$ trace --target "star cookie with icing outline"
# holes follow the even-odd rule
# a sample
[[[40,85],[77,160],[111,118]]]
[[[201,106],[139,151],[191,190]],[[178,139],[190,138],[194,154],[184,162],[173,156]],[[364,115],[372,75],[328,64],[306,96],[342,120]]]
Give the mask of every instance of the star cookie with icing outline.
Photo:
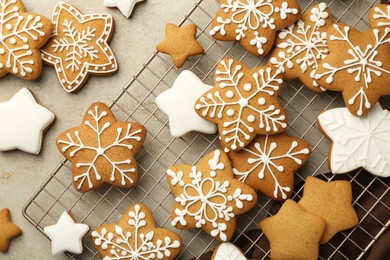
[[[40,52],[40,48],[44,45],[51,36],[52,24],[49,19],[43,16],[27,12],[21,0],[0,0],[0,78],[10,73],[22,79],[33,80],[40,76],[42,68],[42,61]]]
[[[126,18],[129,18],[131,15],[135,6],[138,4],[145,2],[147,0],[104,0],[104,5],[107,7],[117,7]]]
[[[158,259],[173,260],[180,252],[183,245],[182,240],[179,235],[166,229],[160,228],[156,228],[152,214],[144,204],[138,203],[132,205],[123,215],[117,224],[108,224],[97,227],[92,233],[92,239],[100,256],[106,260],[114,260],[121,259],[125,260],[142,259]]]
[[[114,31],[114,21],[111,15],[102,13],[98,14],[83,15],[73,6],[64,2],[59,2],[55,8],[52,20],[55,27],[53,34],[46,45],[42,49],[42,57],[45,63],[54,67],[61,86],[68,92],[74,92],[82,87],[87,81],[90,75],[103,76],[111,75],[116,72],[118,67],[116,59],[108,43],[110,40]]]
[[[382,4],[380,5],[373,6],[370,10],[369,15],[370,26],[372,27],[385,26],[390,26],[390,4]]]
[[[142,126],[138,124],[130,122],[121,122],[117,121],[112,111],[103,103],[96,102],[89,107],[80,125],[67,130],[59,135],[56,141],[57,147],[62,154],[72,163],[72,178],[76,189],[81,192],[85,192],[98,188],[104,183],[108,183],[115,186],[123,188],[129,188],[135,186],[138,180],[138,167],[136,162],[134,156],[140,149],[146,137],[146,129]]]
[[[22,233],[22,231],[19,227],[12,223],[9,209],[5,208],[1,210],[0,211],[0,252],[5,253],[7,253],[10,245],[10,241],[15,238],[19,237]]]

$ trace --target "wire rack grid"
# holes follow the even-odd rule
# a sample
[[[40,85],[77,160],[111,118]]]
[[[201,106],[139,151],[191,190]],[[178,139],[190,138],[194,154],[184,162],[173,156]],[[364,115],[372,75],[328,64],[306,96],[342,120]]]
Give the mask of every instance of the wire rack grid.
[[[130,205],[137,202],[144,202],[153,214],[157,225],[176,232],[183,238],[184,248],[178,259],[198,258],[203,254],[215,248],[218,243],[200,229],[183,231],[173,228],[170,223],[171,211],[174,201],[165,176],[166,170],[172,165],[180,163],[194,164],[207,153],[219,147],[218,136],[191,133],[179,138],[171,137],[168,126],[168,118],[157,107],[154,102],[156,96],[172,86],[173,82],[182,70],[177,70],[167,56],[155,52],[114,99],[110,106],[120,121],[133,121],[143,124],[148,130],[148,136],[141,151],[137,156],[140,177],[138,186],[127,190],[111,186],[105,186],[96,191],[81,194],[74,189],[71,180],[71,164],[64,159],[27,203],[22,214],[42,233],[45,226],[55,223],[63,211],[71,211],[78,221],[88,224],[92,229],[104,223],[116,223]],[[320,259],[361,259],[390,224],[389,216],[390,212],[389,180],[373,177],[362,170],[345,176],[354,186],[354,206],[360,217],[360,224],[353,229],[339,233],[327,244],[320,246]],[[312,155],[308,162],[296,172],[296,182],[302,182],[308,175],[320,175],[329,171],[327,167],[327,155],[330,144],[317,128],[315,123],[317,115],[324,110],[336,107],[344,106],[342,98],[336,93],[315,94],[298,81],[287,81],[281,91],[280,100],[286,111],[289,121],[288,133],[306,140],[313,149]],[[205,55],[190,58],[183,69],[191,70],[207,84],[213,84],[214,70],[219,61],[225,57],[232,57],[254,67],[265,63],[266,59],[260,59],[250,54],[237,43],[215,41],[209,34],[210,24],[219,6],[218,0],[198,0],[191,9],[180,22],[180,26],[191,23],[198,27],[198,40],[205,49]],[[269,259],[269,244],[261,242],[264,235],[260,232],[258,236],[254,238],[248,235],[248,231],[259,229],[258,222],[273,213],[274,202],[261,195],[254,208],[245,214],[238,217],[236,232],[232,243],[244,238],[251,245],[244,250],[246,254],[257,251],[262,259]],[[328,0],[326,2],[336,20],[351,25],[362,31],[368,28],[367,14],[370,8],[379,1],[365,0]],[[85,251],[79,256],[68,254],[71,259],[100,259],[88,234],[84,239]],[[304,10],[317,1],[298,1]],[[293,197],[299,199],[302,192],[302,187],[295,190]],[[327,174],[326,180],[332,180],[335,176]],[[365,201],[373,201],[368,207]]]

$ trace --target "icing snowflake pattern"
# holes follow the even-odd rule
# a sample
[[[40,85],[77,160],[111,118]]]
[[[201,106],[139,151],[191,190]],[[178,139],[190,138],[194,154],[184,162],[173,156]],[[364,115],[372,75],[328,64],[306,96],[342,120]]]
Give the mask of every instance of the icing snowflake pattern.
[[[325,89],[319,86],[315,79],[316,70],[319,64],[327,55],[329,51],[327,45],[327,30],[330,25],[333,24],[332,17],[325,3],[320,3],[304,13],[303,17],[295,24],[290,25],[289,27],[280,31],[276,43],[277,46],[270,59],[270,63],[278,67],[287,75],[287,72],[290,76],[290,71],[299,66],[300,70],[300,79],[308,82],[303,82],[312,89],[317,92],[325,91]],[[305,80],[303,76],[305,73],[309,75],[310,80]]]
[[[190,222],[195,222],[194,227],[200,228],[206,226],[211,227],[210,235],[220,240],[225,241],[229,240],[232,234],[227,234],[228,223],[235,220],[235,215],[245,213],[244,206],[252,205],[256,201],[255,196],[255,192],[248,186],[235,180],[231,171],[231,167],[222,162],[223,159],[229,163],[226,154],[222,154],[220,150],[216,150],[204,158],[197,166],[201,165],[203,161],[207,161],[207,170],[205,167],[189,166],[188,171],[172,168],[167,171],[168,180],[173,192],[176,196],[175,201],[178,206],[175,208],[172,223],[173,226],[180,227],[188,226]],[[230,179],[227,172],[230,171]]]
[[[36,79],[41,73],[35,73],[41,70],[41,59],[37,60],[37,56],[39,56],[39,48],[46,43],[47,39],[50,35],[51,30],[50,21],[45,17],[25,12],[25,8],[20,0],[0,0],[0,78],[8,73],[11,73],[21,78],[30,79]]]
[[[374,7],[370,12],[370,17],[372,17],[372,19],[370,19],[370,23],[371,27],[380,26],[390,26],[390,5],[388,5],[382,4],[384,5],[379,5]]]
[[[79,190],[83,187],[88,190],[98,188],[93,186],[93,180],[112,183],[114,185],[117,178],[120,177],[120,186],[125,187],[131,187],[135,185],[137,181],[136,177],[137,167],[133,154],[137,152],[143,142],[145,130],[142,126],[134,123],[117,122],[107,118],[113,116],[109,108],[104,105],[102,109],[102,103],[96,103],[89,108],[83,120],[83,125],[69,130],[60,135],[57,142],[60,150],[70,161],[76,161],[73,165],[75,187]],[[115,136],[111,143],[107,143],[105,139],[110,135]],[[119,160],[113,160],[114,156],[122,158]],[[88,134],[96,137],[96,139],[88,137]],[[107,167],[110,172],[103,172]],[[90,152],[90,156],[85,155],[86,152]],[[88,133],[82,134],[85,130]]]
[[[195,108],[199,115],[210,121],[218,124],[220,134],[222,138],[222,141],[227,148],[233,150],[238,150],[244,147],[258,134],[265,134],[282,132],[287,126],[285,112],[277,100],[277,96],[283,82],[281,70],[268,67],[262,67],[256,68],[245,74],[243,70],[245,65],[237,61],[230,59],[224,59],[218,66],[216,72],[216,87],[202,95],[195,104]]]
[[[92,232],[92,236],[93,240],[104,260],[111,260],[126,259],[130,260],[141,259],[173,259],[180,252],[180,248],[182,243],[179,237],[175,234],[167,230],[159,229],[155,229],[154,224],[148,222],[151,215],[148,209],[140,204],[135,204],[127,211],[120,221],[119,225],[105,225]]]

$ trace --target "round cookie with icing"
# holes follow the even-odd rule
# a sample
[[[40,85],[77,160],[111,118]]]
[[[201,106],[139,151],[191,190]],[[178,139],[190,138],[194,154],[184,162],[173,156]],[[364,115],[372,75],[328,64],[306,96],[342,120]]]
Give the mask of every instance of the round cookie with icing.
[[[390,25],[390,4],[380,4],[382,5],[377,5],[371,8],[369,14],[370,27],[374,27],[386,26],[389,27]]]
[[[269,63],[276,66],[282,70],[285,79],[294,79],[299,78],[301,82],[311,89],[317,92],[321,92],[327,90],[318,85],[315,79],[316,70],[319,64],[327,55],[329,51],[327,44],[327,30],[333,23],[332,14],[325,3],[320,3],[311,7],[310,9],[306,10],[301,19],[287,28],[283,29],[279,32],[275,42],[276,47],[270,56]]]
[[[142,126],[138,124],[130,122],[118,122],[110,109],[105,104],[97,102],[91,105],[88,109],[80,125],[67,130],[57,137],[56,143],[59,150],[72,164],[72,176],[75,188],[81,192],[86,192],[98,188],[104,183],[108,183],[123,188],[129,188],[135,186],[138,180],[138,168],[134,156],[140,149],[146,137],[146,129]]]
[[[211,260],[228,260],[226,259],[233,260],[247,260],[247,259],[242,252],[237,246],[233,244],[228,242],[226,242],[219,244],[215,249],[213,255],[211,256]]]
[[[22,79],[33,80],[40,76],[42,68],[42,61],[40,52],[40,48],[45,44],[51,35],[52,28],[52,24],[50,20],[43,16],[27,12],[21,0],[0,0],[0,78],[10,73]]]
[[[319,65],[317,69],[315,79],[324,88],[335,91],[341,91],[346,105],[350,112],[356,116],[362,116],[367,114],[375,105],[381,96],[390,94],[390,58],[390,26],[372,28],[362,33],[352,27],[339,23],[335,23],[328,31],[328,42],[329,54]]]
[[[185,229],[201,228],[217,240],[222,241],[229,241],[232,237],[234,233],[236,225],[236,216],[245,213],[254,206],[257,200],[257,195],[255,191],[247,185],[235,179],[234,178],[229,159],[225,153],[219,150],[215,150],[201,159],[196,166],[188,165],[176,165],[170,168],[167,172],[168,183],[175,197],[175,202],[172,212],[172,225],[177,228],[181,229]]]
[[[216,68],[215,83],[215,87],[203,94],[195,103],[195,109],[200,116],[207,120],[217,124],[223,146],[230,150],[239,150],[248,145],[257,134],[276,134],[284,131],[287,126],[287,120],[284,109],[277,99],[278,94],[283,82],[283,73],[278,69],[273,66],[267,66],[250,69],[244,64],[236,60],[227,58],[221,61]]]
[[[301,8],[295,0],[223,0],[219,0],[220,7],[211,25],[211,29],[210,33],[215,39],[223,41],[239,41],[243,47],[253,54],[259,56],[266,56],[271,49],[273,45],[277,31],[282,29],[297,21],[301,15]]]
[[[79,89],[85,84],[88,79],[89,75],[105,76],[113,74],[117,71],[117,61],[108,43],[114,31],[114,21],[111,15],[107,14],[97,14],[83,15],[73,6],[64,2],[59,2],[55,8],[52,20],[55,27],[51,38],[42,50],[42,57],[45,63],[54,66],[59,82],[66,92],[73,92]]]

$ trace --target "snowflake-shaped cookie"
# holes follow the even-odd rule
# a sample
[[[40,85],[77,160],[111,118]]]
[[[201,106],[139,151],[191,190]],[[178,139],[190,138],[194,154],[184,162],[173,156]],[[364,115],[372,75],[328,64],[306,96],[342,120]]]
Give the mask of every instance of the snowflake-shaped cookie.
[[[147,259],[164,259],[168,260],[173,259],[180,253],[182,246],[182,240],[178,235],[168,230],[160,228],[156,228],[152,214],[145,205],[139,203],[131,206],[122,217],[117,224],[107,224],[99,227],[91,233],[93,241],[100,255],[106,260],[116,260],[121,259],[126,260]]]
[[[215,17],[212,23],[210,33],[215,39],[223,41],[232,41],[237,40],[249,51],[255,55],[260,56],[265,56],[269,52],[273,45],[275,37],[277,31],[290,25],[299,19],[301,12],[300,6],[293,0],[219,0],[220,8]]]
[[[202,228],[213,237],[221,241],[226,241],[230,240],[234,233],[236,222],[236,216],[244,213],[254,206],[257,200],[256,192],[246,184],[234,179],[232,169],[226,154],[219,150],[216,150],[203,157],[196,166],[186,165],[177,165],[172,167],[167,172],[169,184],[175,197],[174,209],[172,213],[172,225],[180,229]]]
[[[379,103],[373,107],[371,112],[364,117],[356,117],[349,113],[348,109],[344,108],[338,108],[329,110],[321,114],[317,120],[321,130],[333,143],[330,149],[328,161],[329,167],[333,173],[347,173],[362,167],[374,175],[382,177],[390,177],[390,171],[390,112],[387,110],[383,110]]]
[[[265,135],[267,136],[258,135],[249,145],[238,152],[229,152],[228,155],[231,160],[235,178],[247,184],[253,188],[260,191],[272,199],[282,201],[291,197],[293,191],[294,179],[294,171],[303,165],[308,159],[310,155],[310,146],[304,141],[298,138],[285,135],[285,133],[274,135]]]
[[[221,140],[226,148],[230,150],[239,150],[246,146],[258,134],[275,134],[283,131],[287,126],[287,121],[284,110],[276,98],[283,82],[281,70],[274,67],[258,67],[251,70],[242,63],[232,59],[223,59],[217,67],[215,82],[216,87],[208,91],[199,98],[195,104],[195,108],[198,114],[207,120],[218,124],[219,132]]]
[[[108,43],[114,31],[114,22],[112,16],[108,14],[99,14],[83,15],[73,6],[64,2],[60,2],[55,9],[52,21],[55,26],[54,34],[42,50],[42,57],[44,61],[50,65],[54,66],[61,85],[68,92],[73,92],[79,89],[87,80],[90,74],[97,75],[109,75],[114,73],[117,69],[117,62]]]
[[[389,83],[390,79],[390,27],[379,27],[368,30],[362,33],[346,25],[335,23],[328,31],[328,40],[329,54],[318,67],[315,78],[320,85],[327,89],[337,91],[342,91],[344,100],[350,112],[358,116],[366,115],[377,102],[380,96],[390,94],[390,87]]]
[[[27,13],[21,0],[0,0],[0,78],[9,73],[23,79],[34,80],[40,76],[42,67],[42,61],[40,55],[40,49],[47,41],[51,34],[52,28],[52,24],[48,18],[35,14]]]
[[[57,138],[57,146],[60,151],[72,164],[72,169],[74,185],[77,190],[84,192],[97,188],[105,182],[119,187],[126,188],[135,186],[138,180],[138,175],[137,164],[134,157],[142,145],[146,135],[146,129],[142,126],[135,123],[125,122],[117,122],[115,117],[111,110],[103,103],[94,103],[88,109],[82,121],[82,125],[70,129],[60,134]]]
[[[382,5],[378,5],[371,8],[369,15],[370,25],[371,27],[384,26],[390,26],[390,4],[380,4]]]
[[[305,12],[300,20],[296,23],[291,25],[287,28],[280,31],[275,43],[276,47],[273,52],[268,63],[275,65],[283,71],[285,79],[293,79],[298,78],[309,88],[317,92],[323,92],[325,89],[319,86],[315,79],[315,75],[318,64],[328,55],[327,38],[327,30],[333,23],[332,15],[324,2],[312,7]]]

